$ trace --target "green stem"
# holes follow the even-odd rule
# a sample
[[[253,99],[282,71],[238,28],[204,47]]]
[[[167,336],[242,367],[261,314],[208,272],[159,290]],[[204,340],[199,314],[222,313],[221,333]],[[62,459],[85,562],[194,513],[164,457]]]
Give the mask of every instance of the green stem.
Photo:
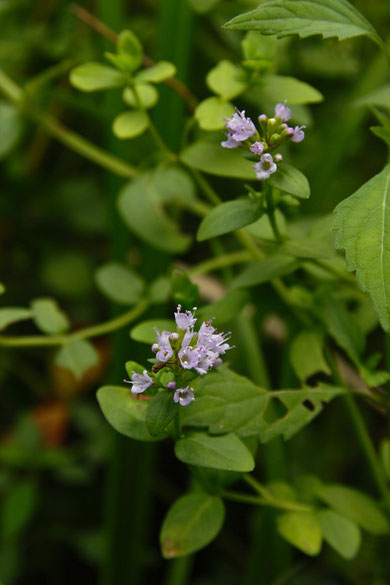
[[[222,497],[233,501],[261,506],[265,506],[281,510],[303,512],[313,512],[313,507],[304,504],[274,499],[268,499],[239,492],[235,492],[228,490],[223,490],[221,493]]]
[[[225,254],[205,261],[193,267],[188,270],[188,274],[191,276],[195,276],[217,270],[224,267],[233,265],[239,263],[247,262],[251,259],[251,255],[246,251],[241,251],[235,252],[229,254]]]
[[[200,172],[190,167],[188,168],[198,183],[203,192],[209,200],[209,201],[215,205],[218,205],[223,202],[207,180],[203,176]]]
[[[149,307],[150,303],[149,299],[143,299],[140,303],[130,310],[118,316],[103,323],[85,328],[75,332],[64,335],[60,335],[46,336],[42,335],[14,337],[8,336],[0,336],[0,346],[16,347],[31,346],[54,346],[64,344],[76,339],[85,339],[102,335],[118,330],[136,319]]]
[[[371,470],[372,476],[379,492],[382,496],[390,514],[390,495],[381,463],[378,457],[372,441],[363,418],[353,396],[352,392],[347,388],[336,362],[331,352],[327,350],[326,356],[334,378],[336,383],[345,388],[347,392],[343,397],[345,405],[356,434],[360,443],[367,462]]]
[[[170,562],[165,582],[166,585],[184,585],[188,583],[194,559],[194,555],[187,555],[185,556],[174,560]]]
[[[273,197],[273,191],[271,186],[267,185],[266,188],[266,206],[267,212],[272,229],[276,239],[278,242],[282,243],[284,240],[282,236],[279,231],[276,220],[275,211],[275,207]]]
[[[1,68],[0,70],[0,92],[10,101],[21,109],[25,114],[48,132],[52,136],[63,144],[87,159],[123,178],[130,179],[140,174],[139,171],[133,166],[99,148],[78,134],[67,128],[50,115],[41,111],[27,100],[27,96],[23,89],[16,84]]]

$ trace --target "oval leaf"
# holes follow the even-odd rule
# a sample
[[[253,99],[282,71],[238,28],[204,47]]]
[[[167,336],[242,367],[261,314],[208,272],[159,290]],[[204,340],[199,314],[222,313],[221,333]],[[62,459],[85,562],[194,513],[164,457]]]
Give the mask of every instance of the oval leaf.
[[[156,335],[155,328],[160,331],[176,331],[176,325],[173,320],[163,319],[158,320],[152,319],[140,323],[131,329],[130,333],[130,337],[136,341],[142,343],[153,344],[156,339]]]
[[[136,95],[134,91],[131,87],[126,87],[123,92],[122,96],[124,101],[128,106],[136,108],[141,106],[146,109],[152,108],[156,104],[158,100],[158,92],[152,85],[144,83],[140,83],[135,86]]]
[[[277,529],[280,535],[294,546],[308,555],[313,556],[319,554],[322,544],[322,533],[321,526],[317,517],[314,513],[304,512],[289,512],[282,515],[277,518]]]
[[[233,433],[216,437],[208,435],[204,433],[193,433],[182,439],[178,440],[175,444],[175,453],[178,459],[184,463],[223,470],[247,472],[253,470],[255,464],[252,455],[242,441]]]
[[[0,309],[0,331],[12,324],[19,321],[28,319],[32,318],[32,310],[19,307],[8,307]]]
[[[355,557],[360,547],[361,541],[361,534],[359,528],[355,523],[341,515],[331,510],[320,510],[318,516],[323,534],[324,540],[345,559],[350,560]]]
[[[166,61],[160,61],[152,66],[144,69],[137,74],[135,78],[136,82],[145,82],[158,83],[163,81],[168,78],[173,77],[176,73],[176,68],[174,64],[170,62]]]
[[[358,36],[366,35],[379,44],[383,44],[372,25],[362,16],[358,10],[345,0],[266,0],[256,9],[236,17],[225,24],[225,28],[247,30],[257,29],[265,34],[275,34],[279,37],[297,34],[302,38],[320,34],[325,38],[336,37],[341,40]]]
[[[121,434],[136,440],[145,441],[151,441],[164,438],[167,435],[160,435],[158,438],[152,437],[147,428],[145,421],[145,416],[147,408],[147,401],[134,397],[128,388],[116,386],[102,386],[97,393],[97,399],[101,409],[105,417],[112,427]]]
[[[335,210],[337,216],[333,228],[338,230],[336,240],[336,247],[345,249],[347,267],[348,271],[355,271],[361,289],[370,294],[382,326],[386,331],[390,331],[390,165],[387,165],[382,172],[375,176],[351,196],[339,204]]]
[[[206,82],[208,86],[213,92],[221,97],[225,100],[229,100],[241,94],[246,88],[246,84],[243,80],[245,75],[244,71],[231,62],[226,60],[222,60],[206,75]]]
[[[159,182],[152,173],[148,174],[128,184],[122,191],[118,200],[119,210],[126,223],[134,233],[154,247],[169,252],[178,253],[186,250],[190,242],[190,237],[181,233],[171,219],[166,215],[162,206],[162,202],[166,197],[173,198],[173,193],[169,192],[163,180]],[[179,182],[180,189],[183,186]],[[161,175],[157,173],[156,178]]]
[[[226,102],[224,99],[217,97],[209,97],[202,101],[197,107],[194,114],[201,129],[208,131],[219,130],[224,127],[224,118],[227,118],[234,114],[234,108],[230,102]]]
[[[173,505],[168,512],[163,523],[160,536],[161,547],[164,558],[171,558],[184,556],[194,552],[204,547],[214,539],[222,527],[225,514],[224,506],[221,498],[203,493],[194,493],[179,498]]]
[[[276,173],[272,174],[268,180],[269,184],[283,192],[300,199],[308,199],[310,196],[310,186],[308,181],[304,174],[294,167],[285,163],[279,163],[278,168]]]
[[[323,97],[319,91],[307,83],[293,77],[274,75],[266,75],[261,83],[257,84],[246,94],[249,101],[257,105],[259,102],[273,104],[287,100],[290,105],[296,105],[314,103],[322,101]]]
[[[149,127],[149,118],[146,112],[139,110],[134,110],[121,113],[114,120],[112,128],[113,131],[116,136],[121,139],[129,139],[140,135]]]
[[[215,144],[199,141],[186,148],[180,155],[181,160],[190,167],[213,175],[250,180],[256,180],[256,176],[251,162],[242,157],[240,153],[223,148],[220,144]]]
[[[117,262],[110,262],[99,268],[95,273],[95,277],[98,287],[104,295],[115,302],[125,305],[132,305],[140,300],[144,285],[142,279],[133,271],[129,268]]]
[[[374,500],[365,494],[351,488],[340,485],[332,484],[330,485],[324,485],[320,487],[317,493],[318,497],[337,512],[349,518],[368,531],[374,534],[385,534],[389,532],[389,524],[386,518]]]
[[[146,424],[149,431],[152,436],[156,436],[163,432],[169,424],[174,418],[177,413],[179,405],[173,401],[173,392],[169,391],[162,391],[155,395],[150,402],[146,412],[145,419]]]
[[[70,74],[70,81],[72,85],[78,89],[86,92],[90,92],[94,91],[120,87],[125,84],[125,78],[122,73],[108,66],[95,62],[90,62],[78,66],[73,69]]]
[[[86,371],[97,364],[99,360],[98,355],[93,345],[89,341],[83,340],[73,340],[61,347],[55,357],[55,361],[56,365],[62,367],[71,371],[77,379],[81,378]]]
[[[49,335],[54,335],[66,331],[69,327],[69,323],[68,319],[58,306],[55,300],[48,298],[38,298],[31,302],[31,306],[34,321],[38,328]]]
[[[232,281],[231,285],[232,289],[252,286],[266,282],[280,276],[285,275],[295,270],[299,267],[299,263],[296,260],[285,255],[275,253],[260,261],[249,265]]]
[[[248,199],[240,199],[233,201],[229,201],[221,204],[212,209],[205,217],[202,221],[198,229],[197,236],[197,241],[202,241],[224,234],[228,233],[255,222],[263,213],[262,203]]]

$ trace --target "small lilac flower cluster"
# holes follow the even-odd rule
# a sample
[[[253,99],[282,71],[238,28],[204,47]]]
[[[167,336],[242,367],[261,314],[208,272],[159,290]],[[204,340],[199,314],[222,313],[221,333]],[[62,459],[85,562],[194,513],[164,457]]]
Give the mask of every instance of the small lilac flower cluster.
[[[249,146],[249,150],[255,155],[259,156],[260,160],[253,165],[257,178],[261,181],[268,179],[277,169],[277,163],[283,159],[281,154],[272,155],[269,151],[273,150],[279,147],[281,143],[287,140],[297,143],[301,142],[304,138],[304,126],[289,127],[287,123],[291,117],[291,110],[286,106],[286,102],[276,104],[274,117],[270,118],[263,114],[258,117],[260,124],[261,131],[259,132],[250,118],[245,116],[245,110],[241,111],[237,110],[226,122],[225,126],[227,139],[220,144],[225,148],[231,149],[241,146]]]
[[[179,304],[174,315],[177,328],[177,332],[162,331],[161,333],[156,329],[156,341],[152,346],[152,350],[155,354],[157,362],[152,368],[152,373],[156,373],[164,367],[173,373],[177,381],[170,381],[167,385],[167,390],[175,390],[173,400],[182,406],[186,406],[195,399],[194,390],[189,384],[184,384],[199,375],[203,375],[222,364],[221,356],[234,346],[229,346],[230,333],[219,332],[212,325],[212,320],[202,323],[198,331],[193,330],[197,320],[194,316],[196,307],[191,311],[182,312]],[[156,381],[145,369],[142,374],[133,371],[131,381],[127,382],[132,385],[131,392],[135,394],[142,393],[153,385]],[[177,385],[184,386],[177,389]]]

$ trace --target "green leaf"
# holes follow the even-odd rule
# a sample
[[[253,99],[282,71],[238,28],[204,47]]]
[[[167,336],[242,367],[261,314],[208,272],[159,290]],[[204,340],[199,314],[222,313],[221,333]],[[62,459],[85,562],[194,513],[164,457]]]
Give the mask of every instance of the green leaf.
[[[231,286],[233,289],[258,285],[273,279],[290,273],[299,268],[299,263],[294,259],[282,254],[275,253],[258,262],[250,264],[232,281]]]
[[[117,49],[118,55],[124,59],[129,70],[130,71],[134,71],[139,68],[142,63],[143,55],[143,49],[141,44],[138,38],[129,30],[124,30],[119,34],[117,44]]]
[[[126,87],[123,91],[122,97],[127,106],[138,108],[139,106],[138,99],[142,107],[146,109],[150,109],[157,103],[159,95],[155,87],[149,84],[145,83],[140,83],[135,86],[136,95],[132,87]]]
[[[98,364],[99,359],[95,348],[88,340],[73,340],[62,346],[55,356],[55,362],[57,366],[70,370],[77,379],[81,378],[86,371],[92,367]]]
[[[114,302],[125,305],[131,305],[137,303],[141,298],[144,287],[144,282],[135,272],[126,266],[116,262],[110,262],[99,268],[95,273],[95,277],[98,287],[102,293]]]
[[[174,320],[162,319],[152,319],[140,323],[131,329],[130,333],[130,337],[134,340],[138,342],[150,344],[154,343],[156,339],[156,333],[154,328],[158,329],[160,332],[164,330],[169,331],[176,331],[176,326]]]
[[[5,293],[6,289],[6,288],[3,283],[0,282],[0,295]]]
[[[218,372],[209,373],[206,377],[200,377],[192,382],[197,399],[181,411],[181,422],[183,426],[206,428],[212,434],[218,434],[234,432],[243,438],[250,437],[259,437],[262,442],[266,442],[279,435],[288,439],[310,422],[322,411],[324,404],[344,393],[345,389],[325,385],[314,388],[308,388],[289,390],[281,390],[269,392],[257,386],[247,379],[225,368],[220,368]],[[270,410],[277,414],[270,417]]]
[[[245,198],[232,201],[225,202],[212,209],[203,219],[198,229],[197,236],[197,241],[202,241],[228,233],[255,222],[264,212],[263,206],[261,201]]]
[[[169,78],[174,76],[176,73],[176,68],[174,64],[170,62],[166,61],[160,61],[152,66],[144,69],[138,73],[135,77],[135,82],[142,82],[159,83]]]
[[[267,240],[271,240],[275,242],[275,235],[269,220],[269,216],[265,214],[259,218],[256,222],[247,226],[246,229],[249,233],[257,238]],[[287,224],[285,218],[282,212],[277,208],[275,211],[275,219],[280,233],[286,236]]]
[[[390,331],[390,186],[390,165],[386,165],[382,172],[372,178],[350,197],[340,203],[335,210],[337,216],[333,228],[338,230],[336,240],[336,247],[345,249],[346,262],[348,271],[356,271],[358,282],[362,290],[369,293],[371,297],[382,326],[386,331]]]
[[[244,59],[243,66],[255,69],[267,69],[272,66],[275,56],[277,41],[274,37],[262,35],[259,31],[249,31],[242,41],[242,47]]]
[[[268,181],[269,184],[283,192],[291,195],[300,199],[308,199],[310,196],[310,186],[308,181],[304,174],[294,167],[285,163],[279,163],[277,172],[271,175]]]
[[[255,29],[265,34],[276,34],[279,38],[296,34],[303,38],[319,34],[325,38],[336,37],[341,40],[358,36],[366,35],[382,46],[383,43],[372,26],[357,9],[345,0],[266,0],[256,9],[238,16],[226,23],[225,27],[230,29],[249,30]]]
[[[213,175],[250,180],[255,180],[256,178],[253,168],[253,164],[249,161],[242,157],[240,153],[224,148],[219,144],[214,144],[202,141],[199,141],[186,148],[180,155],[181,160],[190,167]]]
[[[135,397],[131,393],[129,387],[109,386],[102,386],[97,393],[97,399],[101,409],[105,417],[112,427],[121,434],[136,440],[145,441],[151,441],[163,439],[167,436],[163,434],[158,437],[152,437],[147,428],[145,421],[145,417],[149,402]]]
[[[322,530],[318,518],[314,513],[304,512],[288,512],[277,517],[277,530],[281,536],[294,546],[306,554],[312,556],[316,556],[321,551],[322,541]]]
[[[141,135],[149,127],[150,121],[148,114],[142,110],[134,110],[132,111],[127,111],[120,114],[114,119],[112,127],[113,132],[119,139],[129,139]]]
[[[206,82],[211,91],[218,95],[225,100],[229,100],[241,94],[246,88],[246,83],[244,79],[245,73],[242,69],[238,67],[231,62],[226,60],[222,60],[206,75]]]
[[[31,301],[31,308],[34,322],[39,329],[45,333],[52,335],[59,334],[69,329],[69,322],[67,317],[58,306],[56,301],[50,298],[39,298]]]
[[[212,541],[221,530],[225,514],[223,501],[218,497],[209,495],[201,492],[197,492],[179,498],[168,511],[163,523],[160,536],[161,547],[163,556],[168,559],[188,555],[204,547]]]
[[[364,334],[357,320],[353,314],[347,310],[343,303],[331,296],[328,296],[321,300],[321,309],[320,314],[329,334],[336,342],[347,354],[358,368],[360,364],[360,354],[364,351],[365,339]]]
[[[26,479],[20,481],[8,491],[3,502],[2,508],[1,531],[2,539],[6,542],[16,540],[30,521],[37,507],[38,495],[37,485],[33,480]]]
[[[164,211],[161,203],[174,201],[175,196],[178,200],[184,196],[189,197],[188,188],[193,185],[180,173],[167,170],[166,172],[148,173],[130,183],[121,191],[118,201],[119,210],[125,222],[133,232],[155,248],[171,253],[180,253],[185,251],[190,243],[190,236],[181,234],[173,221]],[[174,184],[171,180],[176,177]],[[182,192],[184,186],[184,195]]]
[[[290,105],[306,104],[319,102],[323,100],[323,96],[319,91],[308,84],[292,77],[273,75],[268,75],[263,78],[262,82],[255,85],[246,95],[251,103],[262,103],[273,104],[287,100]]]
[[[145,420],[148,430],[152,436],[156,436],[162,433],[174,418],[178,411],[179,405],[173,401],[173,391],[161,391],[154,396],[150,402],[145,416]]]
[[[22,122],[21,115],[17,107],[2,100],[0,100],[0,124],[1,130],[0,153],[0,159],[6,156],[17,144],[21,135],[22,129]]]
[[[32,310],[19,307],[8,307],[0,309],[0,331],[3,330],[10,325],[16,322],[32,318]]]
[[[220,3],[222,0],[188,0],[193,10],[197,12],[198,13],[203,14],[208,12],[213,9],[216,5]]]
[[[125,83],[125,77],[122,73],[108,66],[95,62],[90,62],[78,66],[73,69],[70,74],[70,81],[73,86],[82,91],[89,92],[100,90],[122,87]]]
[[[221,436],[211,436],[205,433],[197,432],[189,433],[185,438],[178,440],[175,444],[175,453],[177,458],[181,461],[188,464],[231,471],[248,472],[253,470],[255,465],[253,458],[250,452],[244,444],[236,435],[232,433]]]
[[[233,290],[224,295],[222,298],[212,303],[201,308],[196,314],[198,322],[207,321],[211,318],[215,318],[215,325],[218,327],[233,320],[240,312],[249,299],[249,292],[242,290]]]
[[[350,560],[355,557],[360,547],[361,541],[361,534],[357,525],[347,518],[331,510],[319,510],[318,517],[321,527],[324,539],[335,550],[346,560]]]
[[[202,101],[196,108],[194,115],[201,129],[208,131],[221,130],[224,126],[224,119],[230,117],[235,111],[232,104],[219,97],[209,97]]]
[[[322,485],[318,490],[317,496],[337,512],[348,518],[369,532],[380,535],[389,533],[389,524],[385,515],[381,512],[377,503],[371,498],[365,494],[351,488],[335,484]]]
[[[302,331],[293,341],[290,348],[290,360],[297,376],[303,383],[311,376],[319,372],[323,372],[330,375],[330,369],[323,356],[323,346],[324,340],[322,335],[315,331]]]
[[[375,127],[370,127],[370,129],[373,133],[375,135],[381,139],[388,145],[390,145],[390,128],[385,128],[381,126],[373,126]]]

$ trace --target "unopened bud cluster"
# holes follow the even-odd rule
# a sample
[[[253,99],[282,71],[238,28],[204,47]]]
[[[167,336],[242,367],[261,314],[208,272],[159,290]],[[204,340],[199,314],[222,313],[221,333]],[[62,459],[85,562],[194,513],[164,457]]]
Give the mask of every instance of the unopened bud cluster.
[[[260,125],[260,130],[258,130],[250,118],[245,116],[245,110],[241,111],[237,110],[226,122],[225,126],[227,139],[220,144],[224,147],[231,149],[241,146],[246,147],[255,155],[260,157],[259,161],[255,163],[253,167],[257,177],[261,182],[267,179],[277,170],[277,163],[282,160],[282,155],[278,154],[272,155],[270,151],[276,149],[285,141],[290,140],[297,143],[302,141],[305,135],[303,130],[304,126],[289,127],[287,123],[291,117],[291,110],[286,106],[286,102],[276,104],[274,117],[268,118],[265,114],[261,114],[258,118]]]
[[[156,328],[156,341],[152,346],[152,350],[156,355],[156,362],[153,366],[151,374],[145,369],[142,374],[133,371],[131,381],[127,382],[132,385],[131,392],[135,394],[142,393],[154,385],[161,387],[161,383],[154,377],[162,368],[173,373],[175,380],[167,382],[167,389],[174,391],[173,400],[183,406],[187,405],[195,399],[194,390],[188,383],[199,375],[203,375],[222,364],[221,355],[233,347],[227,343],[230,337],[230,333],[219,332],[212,325],[212,320],[202,323],[198,331],[193,330],[197,320],[194,316],[196,310],[181,312],[181,306],[178,304],[175,320],[177,329],[174,333],[164,330],[160,333]]]

